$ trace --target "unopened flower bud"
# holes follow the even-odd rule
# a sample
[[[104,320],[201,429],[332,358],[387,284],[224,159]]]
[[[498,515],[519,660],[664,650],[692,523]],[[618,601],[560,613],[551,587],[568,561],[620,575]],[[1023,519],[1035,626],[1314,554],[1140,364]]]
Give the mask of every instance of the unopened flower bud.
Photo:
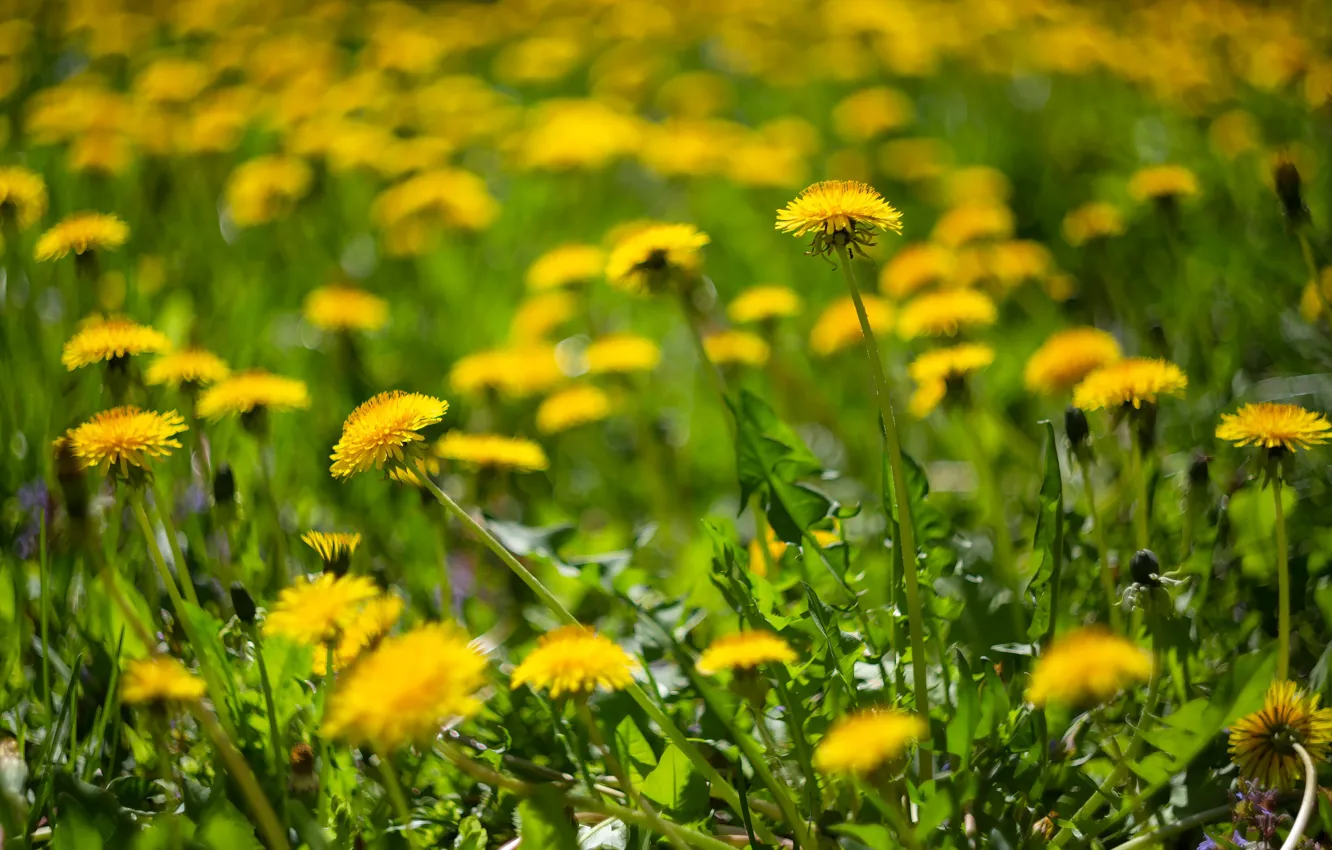
[[[1303,202],[1301,188],[1301,177],[1297,168],[1293,162],[1283,159],[1277,165],[1274,171],[1274,183],[1277,194],[1281,202],[1284,213],[1291,224],[1297,225],[1309,221],[1309,211]]]
[[[252,598],[244,586],[239,582],[233,582],[230,589],[230,594],[233,607],[238,618],[241,622],[248,625],[254,623],[256,616],[256,607]]]
[[[319,786],[319,780],[316,774],[316,757],[313,749],[308,743],[300,742],[291,748],[289,759],[290,779],[291,790],[297,794],[312,794],[317,793]]]
[[[234,474],[230,466],[224,463],[219,465],[215,473],[213,481],[213,495],[215,503],[219,505],[230,505],[234,503],[236,490]]]
[[[1199,453],[1193,460],[1188,469],[1188,481],[1191,490],[1203,488],[1209,483],[1210,463],[1211,457]]]
[[[1064,425],[1067,439],[1070,445],[1076,449],[1082,447],[1086,442],[1090,434],[1089,424],[1085,413],[1081,408],[1070,406],[1065,410]]]
[[[1130,575],[1135,583],[1146,586],[1154,586],[1160,583],[1160,563],[1158,558],[1150,549],[1141,549],[1134,554],[1130,563]]]

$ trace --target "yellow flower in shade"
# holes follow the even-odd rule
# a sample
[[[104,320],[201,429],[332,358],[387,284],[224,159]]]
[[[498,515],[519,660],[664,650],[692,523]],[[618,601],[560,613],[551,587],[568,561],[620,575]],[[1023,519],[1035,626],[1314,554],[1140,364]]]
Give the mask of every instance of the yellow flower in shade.
[[[705,351],[710,361],[719,365],[735,364],[757,367],[762,366],[769,360],[770,350],[768,343],[760,336],[751,332],[740,330],[727,330],[708,335],[703,341]]]
[[[273,410],[306,409],[310,403],[308,388],[303,381],[277,375],[261,370],[250,370],[232,375],[208,388],[200,397],[197,406],[197,415],[215,421],[228,415],[248,414],[260,409]]]
[[[880,274],[879,282],[880,290],[886,295],[896,298],[906,298],[923,289],[946,282],[952,275],[956,261],[952,251],[933,243],[914,243],[904,247],[885,263]]]
[[[147,468],[148,460],[169,455],[171,449],[182,447],[175,436],[188,430],[181,416],[175,410],[164,413],[142,410],[133,406],[123,406],[100,412],[68,434],[71,452],[86,469],[97,466],[116,467],[121,474],[129,473],[129,466]]]
[[[344,478],[373,468],[381,468],[392,459],[397,466],[405,461],[414,444],[424,440],[419,430],[440,422],[449,407],[447,402],[430,396],[394,390],[381,393],[358,406],[345,421],[340,439],[333,448],[331,472],[335,478]]]
[[[573,318],[578,312],[579,304],[575,297],[567,291],[552,290],[535,293],[520,304],[511,321],[510,328],[510,338],[517,344],[534,343],[544,339],[550,333]]]
[[[170,352],[159,357],[147,368],[145,375],[146,382],[151,385],[165,385],[175,388],[185,385],[201,386],[214,383],[230,376],[230,368],[221,358],[211,352],[198,348],[190,348]]]
[[[360,612],[365,603],[379,595],[379,589],[372,580],[364,576],[350,575],[336,576],[330,573],[324,573],[312,579],[300,579],[280,592],[277,602],[264,621],[263,630],[266,635],[280,635],[297,642],[313,646],[335,639]]]
[[[873,708],[844,716],[835,721],[819,743],[814,755],[814,766],[824,773],[868,776],[880,768],[905,758],[915,740],[928,733],[928,725],[918,716],[894,709]]]
[[[750,542],[748,553],[750,571],[764,577],[768,577],[767,560],[765,560],[761,546],[763,545],[758,537],[754,537]],[[778,538],[772,528],[767,527],[766,542],[769,557],[775,566],[779,563],[787,548],[787,544]]]
[[[536,648],[513,670],[510,684],[515,689],[525,684],[536,690],[546,690],[553,699],[565,694],[577,697],[589,694],[599,686],[607,690],[619,690],[631,684],[635,662],[617,644],[589,628],[578,625],[568,625],[541,636]]]
[[[949,382],[963,379],[991,364],[995,356],[994,350],[985,344],[967,343],[950,347],[937,349],[923,353],[909,365],[908,371],[917,387],[909,403],[910,412],[917,418],[924,418],[946,398]]]
[[[232,220],[241,227],[253,226],[284,217],[309,191],[313,176],[310,166],[300,158],[285,156],[261,156],[241,164],[231,173],[225,188],[225,196]]]
[[[567,244],[555,248],[537,258],[528,269],[526,276],[526,286],[535,291],[559,288],[587,282],[600,276],[605,268],[606,258],[604,252],[596,246],[581,244]]]
[[[633,293],[647,293],[663,291],[674,281],[680,278],[693,278],[701,265],[701,249],[711,241],[708,236],[689,224],[652,224],[635,230],[616,241],[607,259],[605,273],[608,280],[617,287]]]
[[[831,303],[819,317],[811,331],[809,341],[811,350],[816,356],[825,357],[861,342],[863,335],[853,301],[850,296],[845,296]],[[866,293],[862,299],[871,330],[876,334],[885,334],[893,328],[894,310],[886,300]]]
[[[835,106],[832,114],[834,125],[840,137],[849,142],[861,142],[868,141],[881,134],[904,126],[914,120],[915,110],[909,98],[899,91],[882,86],[864,89],[848,96]]]
[[[435,452],[439,457],[478,467],[485,467],[526,471],[540,471],[549,468],[549,462],[543,449],[538,443],[529,440],[492,434],[470,434],[452,431],[442,437],[435,446]]]
[[[1111,334],[1093,327],[1078,327],[1057,332],[1049,337],[1027,362],[1024,374],[1025,385],[1032,392],[1049,395],[1065,393],[1096,369],[1118,360],[1123,355],[1119,343]]]
[[[1007,206],[990,201],[972,201],[955,206],[944,213],[935,224],[931,237],[934,241],[954,249],[975,241],[986,240],[1002,240],[1011,238],[1015,228],[1014,216]]]
[[[368,649],[372,647],[396,625],[404,609],[402,598],[392,594],[385,594],[369,600],[343,629],[334,649],[333,663],[335,671],[343,670]],[[312,674],[319,676],[327,675],[328,644],[315,646],[312,662]]]
[[[1196,175],[1188,169],[1181,166],[1169,164],[1144,168],[1134,173],[1129,182],[1128,188],[1130,195],[1139,201],[1173,199],[1188,196],[1193,196],[1199,194],[1199,185]]]
[[[547,434],[559,433],[582,425],[604,420],[612,413],[613,405],[606,393],[597,387],[587,384],[577,384],[554,393],[542,402],[536,413],[536,422],[539,430]]]
[[[46,185],[40,175],[20,166],[0,167],[0,222],[11,222],[21,229],[26,229],[40,220],[47,210],[48,200]]]
[[[161,352],[170,349],[171,343],[165,335],[154,329],[121,317],[110,317],[92,316],[81,323],[79,329],[63,348],[61,362],[69,371],[103,361],[110,361],[138,354]]]
[[[816,183],[802,191],[796,198],[778,211],[776,229],[801,237],[808,233],[814,233],[810,254],[829,254],[840,244],[850,249],[872,245],[875,229],[902,233],[902,215],[872,187],[862,182],[833,180]]]
[[[757,285],[743,291],[730,303],[727,313],[732,321],[743,324],[796,316],[802,311],[802,303],[800,297],[790,288],[778,285]]]
[[[1315,764],[1326,761],[1332,737],[1332,709],[1319,707],[1319,694],[1302,694],[1291,681],[1276,681],[1269,687],[1263,708],[1236,721],[1229,731],[1229,751],[1241,774],[1270,788],[1289,789],[1304,772],[1302,761],[1294,749],[1294,743],[1302,744]]]
[[[345,285],[332,285],[315,289],[306,298],[304,304],[304,316],[312,325],[327,331],[376,331],[383,327],[388,317],[388,305],[386,301],[362,289]]]
[[[473,353],[458,360],[450,371],[449,384],[460,393],[472,395],[489,389],[514,398],[523,397],[548,390],[564,380],[565,376],[559,365],[554,345],[533,343],[505,348],[494,349]]]
[[[1065,216],[1062,226],[1064,238],[1070,245],[1080,246],[1097,239],[1108,238],[1123,235],[1126,229],[1122,214],[1114,205],[1104,202],[1090,202],[1071,211]]]
[[[206,693],[205,683],[191,673],[175,658],[163,655],[131,661],[127,665],[120,680],[121,700],[127,704],[162,704],[170,702],[194,703],[200,701]]]
[[[353,533],[341,532],[324,532],[312,530],[303,533],[300,539],[317,552],[322,561],[326,563],[334,563],[351,556],[359,546],[362,541],[362,535],[357,532]]]
[[[43,233],[36,244],[35,256],[38,261],[47,261],[63,258],[71,253],[81,256],[92,252],[113,250],[123,245],[129,238],[129,227],[125,222],[113,215],[91,212],[79,212],[71,214]]]
[[[747,670],[771,663],[794,663],[797,659],[796,654],[786,641],[774,632],[758,630],[737,632],[713,641],[701,654],[696,664],[698,671],[708,676],[726,670]]]
[[[998,319],[997,305],[986,294],[973,289],[951,289],[919,295],[903,307],[898,316],[897,326],[899,334],[906,340],[922,336],[954,336],[963,328],[990,326]]]
[[[661,355],[660,349],[655,342],[645,337],[627,333],[605,335],[587,344],[584,354],[588,373],[595,374],[622,373],[653,370],[658,365]]]
[[[1129,405],[1139,409],[1144,403],[1155,403],[1160,395],[1180,395],[1187,386],[1187,377],[1177,365],[1167,360],[1135,357],[1122,359],[1093,371],[1074,388],[1073,404],[1085,410],[1093,410]]]
[[[1305,286],[1301,294],[1300,307],[1301,316],[1308,322],[1315,322],[1324,312],[1323,301],[1319,296],[1319,291],[1312,279]],[[1332,304],[1332,266],[1321,269],[1318,286],[1321,286],[1322,296]]]
[[[466,635],[454,624],[431,623],[398,636],[383,639],[376,648],[364,654],[341,675],[329,699],[327,715],[321,727],[321,736],[361,744],[369,744],[387,752],[409,743],[429,740],[439,733],[443,723],[452,718],[473,716],[482,706],[477,694],[485,683],[487,663],[483,655],[470,645]]]
[[[1327,442],[1332,426],[1324,415],[1290,404],[1264,402],[1244,405],[1235,414],[1223,414],[1216,432],[1216,438],[1232,442],[1237,446],[1252,445],[1270,450],[1281,449],[1292,451]]]
[[[1151,655],[1126,638],[1114,634],[1103,628],[1092,626],[1073,631],[1058,638],[1037,660],[1026,694],[1027,700],[1037,707],[1052,703],[1076,707],[1106,703],[1127,686],[1148,680],[1152,674],[1153,662]]]

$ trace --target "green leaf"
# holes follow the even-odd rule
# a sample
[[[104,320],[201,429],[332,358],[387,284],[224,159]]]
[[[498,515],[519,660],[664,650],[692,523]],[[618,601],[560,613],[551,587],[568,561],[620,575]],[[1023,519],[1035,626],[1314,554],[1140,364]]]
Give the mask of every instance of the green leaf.
[[[103,837],[93,820],[79,803],[69,794],[59,794],[56,799],[57,812],[53,834],[53,850],[101,850],[104,845]]]
[[[902,845],[888,827],[880,824],[865,824],[843,823],[832,826],[831,830],[837,833],[851,837],[870,850],[898,850]]]
[[[201,818],[196,838],[214,850],[262,850],[263,846],[256,838],[253,825],[249,821],[224,794],[214,793]]]
[[[958,770],[966,770],[969,765],[973,749],[972,745],[980,725],[981,713],[979,697],[975,680],[969,664],[965,656],[958,652],[957,709],[946,729],[946,743],[948,752],[958,755],[960,759]]]
[[[313,648],[278,635],[268,635],[263,638],[261,650],[268,675],[280,728],[285,728],[303,705],[313,704],[308,690],[302,683],[310,677],[313,658]],[[259,676],[258,665],[255,665],[254,676]]]
[[[459,823],[459,832],[453,845],[454,850],[486,850],[488,839],[487,831],[478,817],[474,816],[468,816]]]
[[[815,522],[826,517],[833,507],[831,500],[811,487],[796,482],[800,478],[821,473],[821,464],[795,432],[781,420],[767,403],[750,391],[741,389],[736,399],[726,399],[736,419],[736,467],[741,490],[740,505],[742,511],[752,495],[758,492],[764,499],[766,512],[775,534],[787,543],[799,545],[803,533]]]
[[[641,789],[642,794],[672,812],[694,811],[707,804],[707,790],[702,777],[697,775],[689,759],[675,745],[667,747],[658,764],[644,780]]]
[[[632,717],[627,715],[616,727],[614,735],[615,746],[621,760],[633,781],[640,784],[645,773],[656,767],[658,762],[654,751]]]
[[[1039,507],[1032,552],[1036,567],[1026,591],[1034,599],[1034,609],[1027,636],[1035,641],[1051,633],[1052,611],[1057,610],[1059,578],[1063,544],[1062,523],[1063,502],[1062,481],[1054,427],[1048,419],[1044,423],[1046,434],[1045,470],[1039,496]]]
[[[238,716],[240,704],[235,678],[232,674],[234,667],[232,658],[227,652],[221,640],[223,623],[211,614],[200,607],[188,602],[183,602],[181,609],[182,616],[189,619],[194,638],[200,643],[194,647],[196,654],[209,656],[209,663],[202,666],[201,673],[207,673],[210,668],[222,678],[217,682],[209,682],[210,688],[221,686],[223,694],[209,693],[220,712],[225,707],[233,721]]]
[[[520,833],[523,846],[535,850],[578,850],[577,837],[570,814],[566,811],[563,796],[554,788],[542,787],[532,796],[522,802],[518,809],[521,822]]]

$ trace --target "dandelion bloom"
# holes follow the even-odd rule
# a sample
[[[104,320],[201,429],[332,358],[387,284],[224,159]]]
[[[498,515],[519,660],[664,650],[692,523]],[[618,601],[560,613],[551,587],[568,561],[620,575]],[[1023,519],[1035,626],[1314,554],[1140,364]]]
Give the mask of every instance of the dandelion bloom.
[[[872,234],[876,229],[902,233],[902,215],[871,186],[857,181],[831,180],[810,185],[777,213],[776,229],[801,237],[808,233],[814,233],[810,254],[829,254],[839,245],[872,245]]]
[[[1074,389],[1073,404],[1085,410],[1093,410],[1129,405],[1139,409],[1144,403],[1155,403],[1160,394],[1179,395],[1187,386],[1187,377],[1177,365],[1167,360],[1135,357],[1122,359],[1097,369],[1086,376]]]
[[[1029,391],[1051,395],[1067,392],[1094,370],[1119,360],[1122,354],[1119,342],[1110,334],[1094,327],[1077,327],[1053,333],[1028,360],[1024,373],[1024,382]]]
[[[593,340],[586,347],[584,354],[588,373],[595,374],[624,373],[642,371],[650,371],[658,365],[661,355],[660,349],[654,341],[645,337],[627,333],[607,334]]]
[[[531,343],[476,352],[459,359],[450,371],[449,384],[458,392],[471,395],[487,390],[492,390],[511,397],[523,397],[548,390],[566,378],[556,357],[555,345],[543,343]]]
[[[206,687],[203,681],[189,672],[178,660],[169,656],[161,655],[150,658],[131,661],[126,667],[120,680],[121,698],[126,704],[161,704],[169,702],[181,702],[192,703],[200,701],[205,695]]]
[[[333,649],[333,662],[335,672],[344,669],[391,631],[400,618],[404,608],[403,600],[394,594],[384,594],[368,600],[342,629]],[[328,644],[322,644],[315,647],[312,660],[312,674],[320,676],[327,675]]]
[[[847,96],[834,107],[832,115],[835,128],[842,139],[852,142],[866,142],[885,132],[904,126],[914,120],[915,110],[911,100],[902,92],[883,86],[878,86],[864,89]]]
[[[48,200],[46,185],[40,175],[20,166],[0,167],[0,222],[11,222],[21,229],[26,229],[40,220],[47,210]]]
[[[708,675],[727,670],[748,670],[770,663],[794,663],[797,659],[795,652],[784,639],[772,632],[761,630],[737,632],[713,641],[701,654],[696,665],[699,672]]]
[[[1040,656],[1032,673],[1026,696],[1028,701],[1038,707],[1051,703],[1080,706],[1107,702],[1127,686],[1150,678],[1153,667],[1152,656],[1129,640],[1094,625],[1061,636]]]
[[[749,568],[752,572],[764,577],[768,577],[767,563],[762,548],[765,544],[768,551],[768,558],[776,565],[784,555],[788,544],[778,538],[769,525],[766,535],[766,542],[756,536],[750,542],[748,550]]]
[[[301,534],[301,540],[313,549],[324,563],[329,564],[337,562],[350,557],[356,550],[362,541],[362,535],[358,532],[324,532],[311,530]]]
[[[644,122],[636,116],[626,113],[593,99],[556,98],[540,102],[530,113],[529,126],[525,129],[520,152],[522,163],[529,168],[549,170],[564,170],[578,168],[598,168],[640,148],[644,133]]]
[[[373,202],[370,213],[373,221],[386,232],[386,246],[392,254],[401,255],[420,254],[433,243],[433,234],[440,228],[451,228],[473,232],[483,230],[491,225],[499,213],[499,205],[480,176],[460,169],[437,169],[412,176],[382,191]]]
[[[470,434],[452,430],[442,437],[435,446],[435,452],[439,457],[473,466],[522,471],[539,471],[549,468],[549,462],[543,449],[539,444],[530,440],[493,434]]]
[[[554,393],[542,402],[536,413],[537,428],[547,434],[558,433],[572,428],[606,419],[611,414],[613,407],[611,400],[603,390],[588,384],[577,384]]]
[[[899,710],[875,708],[844,716],[835,721],[819,743],[814,755],[814,766],[823,772],[867,776],[886,765],[904,758],[915,741],[928,733],[928,726],[920,717]]]
[[[884,265],[879,278],[880,292],[895,298],[906,298],[922,289],[945,282],[952,276],[956,261],[953,251],[934,243],[914,243],[904,247],[890,258]]]
[[[399,464],[406,460],[406,449],[423,440],[420,430],[441,421],[448,408],[448,402],[430,396],[394,390],[381,393],[361,404],[348,417],[344,424],[341,436],[333,450],[331,472],[335,478],[344,478],[373,468],[380,468],[391,459]]]
[[[1143,168],[1133,174],[1129,182],[1128,189],[1131,196],[1140,201],[1149,199],[1162,200],[1195,195],[1199,194],[1199,185],[1196,175],[1188,169],[1181,166],[1168,164]]]
[[[1332,709],[1319,707],[1319,694],[1302,694],[1291,681],[1276,681],[1269,687],[1263,708],[1236,721],[1229,731],[1229,751],[1241,774],[1270,788],[1289,789],[1304,772],[1302,761],[1294,749],[1294,743],[1302,744],[1316,765],[1326,760],[1332,737]]]
[[[123,406],[100,412],[68,434],[71,452],[86,469],[97,466],[117,467],[121,473],[127,473],[130,466],[146,468],[149,459],[167,456],[172,448],[181,448],[181,443],[174,437],[188,429],[181,417],[175,410],[164,413],[142,410],[133,406]]]
[[[924,418],[944,400],[950,382],[963,379],[991,364],[996,354],[990,346],[978,343],[965,343],[959,345],[931,350],[922,354],[909,364],[908,372],[918,387],[909,403],[910,412],[917,418]]]
[[[250,370],[232,375],[208,388],[200,397],[197,406],[197,415],[212,420],[217,420],[232,414],[249,414],[257,410],[290,410],[307,408],[311,402],[306,384],[302,381],[277,375],[261,370]]]
[[[952,289],[919,295],[900,310],[897,323],[898,332],[905,340],[923,336],[954,336],[963,328],[988,326],[994,323],[998,316],[997,307],[991,298],[983,292],[970,289]]]
[[[608,690],[619,690],[631,684],[635,663],[617,644],[589,628],[579,625],[567,625],[543,635],[539,640],[538,645],[513,671],[510,684],[515,689],[526,684],[537,690],[546,690],[553,699],[567,693],[576,696],[589,694],[598,686]]]
[[[708,235],[687,224],[653,224],[635,230],[617,241],[607,258],[605,273],[607,278],[613,285],[633,293],[658,292],[664,290],[671,281],[678,277],[692,277],[697,274],[701,261],[700,250],[711,241]]]
[[[987,252],[987,273],[1005,290],[1010,290],[1025,281],[1043,279],[1049,274],[1052,263],[1052,259],[1049,249],[1043,244],[1030,240],[1004,240],[989,246]]]
[[[735,297],[728,307],[727,314],[732,321],[743,324],[796,316],[801,312],[802,304],[800,297],[789,287],[777,285],[759,285],[748,288]]]
[[[526,285],[528,289],[536,291],[561,288],[590,281],[601,275],[605,267],[606,259],[604,252],[596,246],[583,244],[565,244],[557,247],[538,257],[527,270]]]
[[[385,300],[359,288],[346,285],[331,285],[316,289],[307,296],[304,303],[304,316],[312,325],[327,331],[376,331],[383,327],[388,317],[388,304]]]
[[[266,635],[278,635],[309,645],[325,643],[334,638],[354,619],[367,601],[379,595],[378,586],[368,577],[351,575],[335,576],[329,573],[324,573],[312,579],[300,579],[280,592],[277,602],[265,620],[263,630]]]
[[[35,257],[39,262],[63,258],[71,253],[81,256],[91,252],[112,250],[121,247],[129,238],[129,227],[125,222],[113,215],[91,212],[78,212],[67,216],[43,234],[36,244]]]
[[[728,330],[711,334],[704,338],[703,343],[708,359],[718,365],[734,364],[760,367],[768,361],[770,354],[770,347],[762,337],[749,331],[737,330]]]
[[[1292,451],[1327,442],[1332,426],[1324,415],[1290,404],[1264,402],[1242,406],[1235,414],[1223,414],[1216,432],[1216,438],[1232,442],[1237,446],[1253,445],[1270,450],[1277,449]]]
[[[811,330],[809,339],[810,349],[817,356],[825,357],[861,342],[863,335],[853,299],[844,295],[829,305],[820,316]],[[862,302],[872,331],[878,335],[891,330],[894,319],[893,307],[884,299],[868,294],[862,296]]]
[[[536,293],[521,302],[510,323],[510,339],[519,345],[539,342],[579,313],[579,303],[569,291],[551,290]]]
[[[940,217],[932,231],[932,240],[950,248],[955,249],[972,242],[983,240],[1002,240],[1011,238],[1015,228],[1014,216],[1006,205],[989,201],[972,201],[951,208]]]
[[[1063,220],[1062,229],[1065,240],[1071,245],[1080,246],[1095,240],[1123,235],[1126,229],[1122,214],[1114,205],[1103,202],[1089,202],[1069,212]]]
[[[61,362],[69,371],[103,361],[110,361],[133,355],[165,351],[172,347],[169,339],[162,333],[148,326],[141,325],[123,317],[110,317],[92,316],[83,322],[63,348]]]
[[[167,353],[157,358],[147,369],[145,375],[146,382],[151,385],[165,385],[175,388],[185,385],[203,385],[215,383],[230,376],[230,368],[221,358],[209,351],[199,348],[190,348]]]
[[[476,695],[485,682],[486,661],[456,625],[435,623],[419,627],[400,636],[386,638],[373,650],[363,655],[341,676],[330,698],[321,733],[324,737],[368,744],[387,752],[412,742],[429,740],[439,733],[442,722],[455,717],[470,717],[482,706]]]
[[[296,157],[272,155],[258,157],[242,163],[229,176],[225,191],[226,200],[233,221],[242,228],[268,222],[283,217],[289,213],[292,207],[309,192],[313,177],[312,169],[304,160]]]

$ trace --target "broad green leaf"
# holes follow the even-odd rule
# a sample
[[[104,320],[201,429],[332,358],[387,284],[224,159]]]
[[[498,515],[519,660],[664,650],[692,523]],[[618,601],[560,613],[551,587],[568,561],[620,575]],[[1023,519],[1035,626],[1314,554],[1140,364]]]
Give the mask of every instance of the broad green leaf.
[[[1046,419],[1044,423],[1046,434],[1045,471],[1039,497],[1039,508],[1032,552],[1036,567],[1026,591],[1034,600],[1034,609],[1027,636],[1036,641],[1051,633],[1052,618],[1058,607],[1059,577],[1063,545],[1063,500],[1062,481],[1055,434],[1052,423]]]
[[[672,812],[692,811],[707,804],[707,790],[702,777],[697,775],[689,759],[672,744],[663,753],[658,765],[643,781],[641,792],[650,799]]]
[[[822,465],[793,430],[781,420],[767,403],[751,392],[741,389],[736,399],[726,399],[736,419],[736,466],[741,490],[740,505],[742,511],[752,494],[759,493],[763,498],[768,518],[775,534],[787,543],[799,544],[804,531],[831,511],[833,502],[811,487],[798,483],[798,479],[818,474]]]
[[[646,772],[657,766],[658,762],[654,751],[634,720],[632,716],[625,716],[616,727],[614,735],[615,746],[624,765],[633,781],[640,783]]]
[[[459,823],[459,831],[453,846],[454,850],[486,850],[488,839],[488,833],[477,816],[468,816]]]
[[[73,797],[67,794],[59,794],[56,799],[57,813],[53,833],[53,850],[102,850],[104,843],[102,835],[91,817]]]
[[[832,826],[831,830],[839,834],[851,837],[861,845],[872,850],[898,850],[902,845],[894,832],[890,831],[888,827],[881,824],[865,824],[843,823]]]
[[[182,616],[189,619],[195,637],[202,645],[194,647],[196,654],[209,656],[212,670],[221,678],[218,682],[209,682],[210,689],[221,686],[223,693],[209,693],[219,711],[226,710],[234,721],[238,717],[240,702],[233,673],[233,659],[227,652],[220,638],[223,628],[221,621],[200,607],[184,601],[181,610]],[[200,672],[205,674],[209,667],[203,667]]]
[[[253,825],[224,794],[214,792],[201,818],[198,831],[196,835],[197,839],[214,850],[262,850],[263,845],[256,838]]]
[[[959,770],[966,770],[970,763],[975,738],[980,725],[981,713],[980,702],[974,677],[966,657],[958,652],[957,659],[957,709],[946,730],[947,751],[960,757]]]
[[[522,802],[518,809],[521,823],[520,830],[523,846],[539,850],[578,850],[577,836],[570,813],[566,809],[563,796],[554,788],[542,787],[537,793]]]

